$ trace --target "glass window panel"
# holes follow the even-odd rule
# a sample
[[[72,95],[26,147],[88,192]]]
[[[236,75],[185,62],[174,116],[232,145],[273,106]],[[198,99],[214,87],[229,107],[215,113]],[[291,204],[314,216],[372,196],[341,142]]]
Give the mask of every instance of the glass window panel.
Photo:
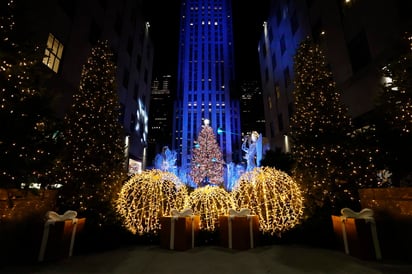
[[[60,63],[59,59],[56,58],[54,63],[53,70],[54,71],[57,73],[58,72],[59,64]]]
[[[42,62],[55,72],[57,73],[60,65],[61,59],[63,52],[63,45],[51,34],[50,33],[47,42],[47,46],[45,50],[45,55]]]
[[[61,44],[58,49],[57,57],[60,59],[61,59],[63,50],[63,46]]]
[[[52,48],[53,42],[53,36],[50,34],[48,38],[47,44],[47,48],[50,49]]]
[[[53,53],[57,53],[58,51],[58,41],[56,41],[56,38],[53,44],[53,48],[52,49]]]

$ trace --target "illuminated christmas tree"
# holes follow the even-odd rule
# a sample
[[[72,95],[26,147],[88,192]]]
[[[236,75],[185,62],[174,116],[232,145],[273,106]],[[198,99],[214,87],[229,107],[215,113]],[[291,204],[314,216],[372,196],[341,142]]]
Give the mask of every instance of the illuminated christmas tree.
[[[203,186],[211,184],[214,185],[222,185],[224,181],[223,174],[224,176],[224,162],[222,153],[216,139],[216,135],[214,133],[212,128],[209,124],[209,120],[206,119],[198,136],[197,142],[192,150],[192,155],[190,176],[197,186]]]
[[[97,46],[92,49],[91,56],[83,67],[79,91],[74,94],[72,106],[65,119],[65,137],[66,143],[65,154],[60,164],[61,172],[59,180],[63,184],[62,191],[61,208],[77,210],[79,214],[88,217],[88,221],[99,224],[114,221],[114,202],[120,189],[125,176],[125,169],[124,136],[123,129],[119,121],[120,113],[120,106],[115,84],[115,66],[112,60],[113,56],[107,42],[99,42]]]
[[[0,176],[0,187],[19,188],[23,185],[27,187],[31,184],[43,184],[47,171],[53,163],[55,146],[53,135],[56,122],[51,105],[52,99],[47,92],[47,84],[50,74],[47,67],[42,64],[42,54],[37,46],[32,44],[28,46],[16,41],[17,34],[15,28],[14,15],[14,1],[3,1],[0,5],[0,116],[2,127],[0,134],[0,149],[1,153]]]
[[[379,129],[379,134],[383,151],[382,158],[392,174],[395,185],[404,184],[412,185],[412,178],[407,178],[412,176],[412,170],[409,163],[412,152],[412,36],[406,33],[403,42],[404,47],[400,56],[389,63],[382,70],[382,74],[385,80],[379,99],[379,104],[378,108],[380,111],[378,117],[380,118],[377,122]]]
[[[372,170],[373,164],[372,159],[361,145],[355,142],[361,138],[356,138],[352,124],[346,108],[341,101],[341,97],[325,58],[320,48],[307,39],[300,46],[295,57],[295,87],[293,92],[295,112],[291,118],[290,131],[290,136],[293,142],[292,154],[297,163],[293,173],[295,180],[300,183],[306,196],[306,209],[309,214],[313,213],[318,208],[340,208],[344,206],[358,205],[357,190],[361,184],[367,184],[374,175]]]

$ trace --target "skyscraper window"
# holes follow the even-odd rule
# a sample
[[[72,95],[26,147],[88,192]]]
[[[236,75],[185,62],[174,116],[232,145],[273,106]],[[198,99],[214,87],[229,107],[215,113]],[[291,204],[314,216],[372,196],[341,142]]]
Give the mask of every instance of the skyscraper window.
[[[43,59],[43,63],[46,65],[56,73],[58,72],[59,67],[63,52],[63,44],[58,40],[50,33],[49,34],[47,42],[47,45]]]

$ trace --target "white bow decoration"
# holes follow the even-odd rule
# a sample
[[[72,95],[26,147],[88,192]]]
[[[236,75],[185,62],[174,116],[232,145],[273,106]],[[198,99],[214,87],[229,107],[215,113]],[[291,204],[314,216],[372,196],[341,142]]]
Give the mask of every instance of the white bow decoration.
[[[228,210],[230,216],[234,216],[243,217],[251,214],[251,210],[247,208],[243,208],[238,211],[234,210],[236,209],[230,208],[229,211]]]
[[[53,211],[48,211],[45,216],[46,216],[47,221],[50,222],[62,221],[70,219],[73,219],[77,217],[77,212],[72,210],[67,210],[63,215],[59,215],[59,214]]]
[[[186,208],[181,211],[175,210],[177,209],[172,209],[171,211],[171,215],[175,217],[189,217],[193,215],[193,210],[190,208]]]
[[[364,219],[373,217],[374,213],[372,209],[368,208],[365,208],[360,211],[361,212],[356,212],[349,208],[344,208],[340,210],[343,217],[352,218],[357,218]]]

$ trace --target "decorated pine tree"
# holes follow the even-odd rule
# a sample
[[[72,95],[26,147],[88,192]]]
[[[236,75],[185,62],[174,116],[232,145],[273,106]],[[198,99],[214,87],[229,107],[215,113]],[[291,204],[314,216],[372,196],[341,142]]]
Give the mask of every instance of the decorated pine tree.
[[[383,153],[382,157],[390,171],[394,180],[396,185],[405,184],[412,185],[412,170],[409,163],[412,152],[412,36],[406,32],[403,42],[403,51],[398,58],[396,58],[386,65],[382,70],[382,74],[385,80],[379,98],[380,120],[378,121],[381,143],[383,149]]]
[[[42,53],[35,45],[25,46],[16,42],[14,38],[18,36],[15,32],[14,11],[14,1],[1,1],[0,8],[0,119],[2,126],[0,133],[0,148],[1,154],[0,163],[0,187],[18,188],[35,184],[43,184],[47,171],[53,163],[55,144],[53,136],[56,121],[51,105],[52,99],[47,92],[47,82],[50,77],[49,71],[42,63]]]
[[[293,173],[294,178],[300,183],[306,196],[306,209],[309,215],[320,208],[335,208],[339,209],[343,206],[351,206],[352,202],[356,204],[359,186],[373,179],[369,168],[373,167],[373,163],[364,148],[357,149],[362,146],[354,141],[360,139],[356,135],[346,108],[341,101],[341,97],[325,58],[319,46],[307,39],[300,44],[295,59],[295,84],[293,92],[295,112],[291,118],[290,129],[290,136],[293,143],[292,156],[297,161]]]
[[[224,181],[223,175],[224,175],[224,164],[223,156],[212,128],[209,124],[209,120],[205,119],[204,124],[198,136],[197,142],[192,150],[192,154],[190,176],[197,186],[214,185],[222,185]]]
[[[59,181],[63,184],[60,204],[63,210],[71,209],[77,211],[82,215],[88,217],[88,222],[96,224],[111,223],[114,219],[114,203],[125,176],[124,136],[123,129],[119,121],[120,107],[115,84],[115,66],[112,60],[113,56],[107,42],[100,42],[92,49],[91,56],[83,67],[79,91],[74,94],[72,107],[65,118],[65,130],[64,135],[66,143],[65,154],[59,164],[60,168]]]

